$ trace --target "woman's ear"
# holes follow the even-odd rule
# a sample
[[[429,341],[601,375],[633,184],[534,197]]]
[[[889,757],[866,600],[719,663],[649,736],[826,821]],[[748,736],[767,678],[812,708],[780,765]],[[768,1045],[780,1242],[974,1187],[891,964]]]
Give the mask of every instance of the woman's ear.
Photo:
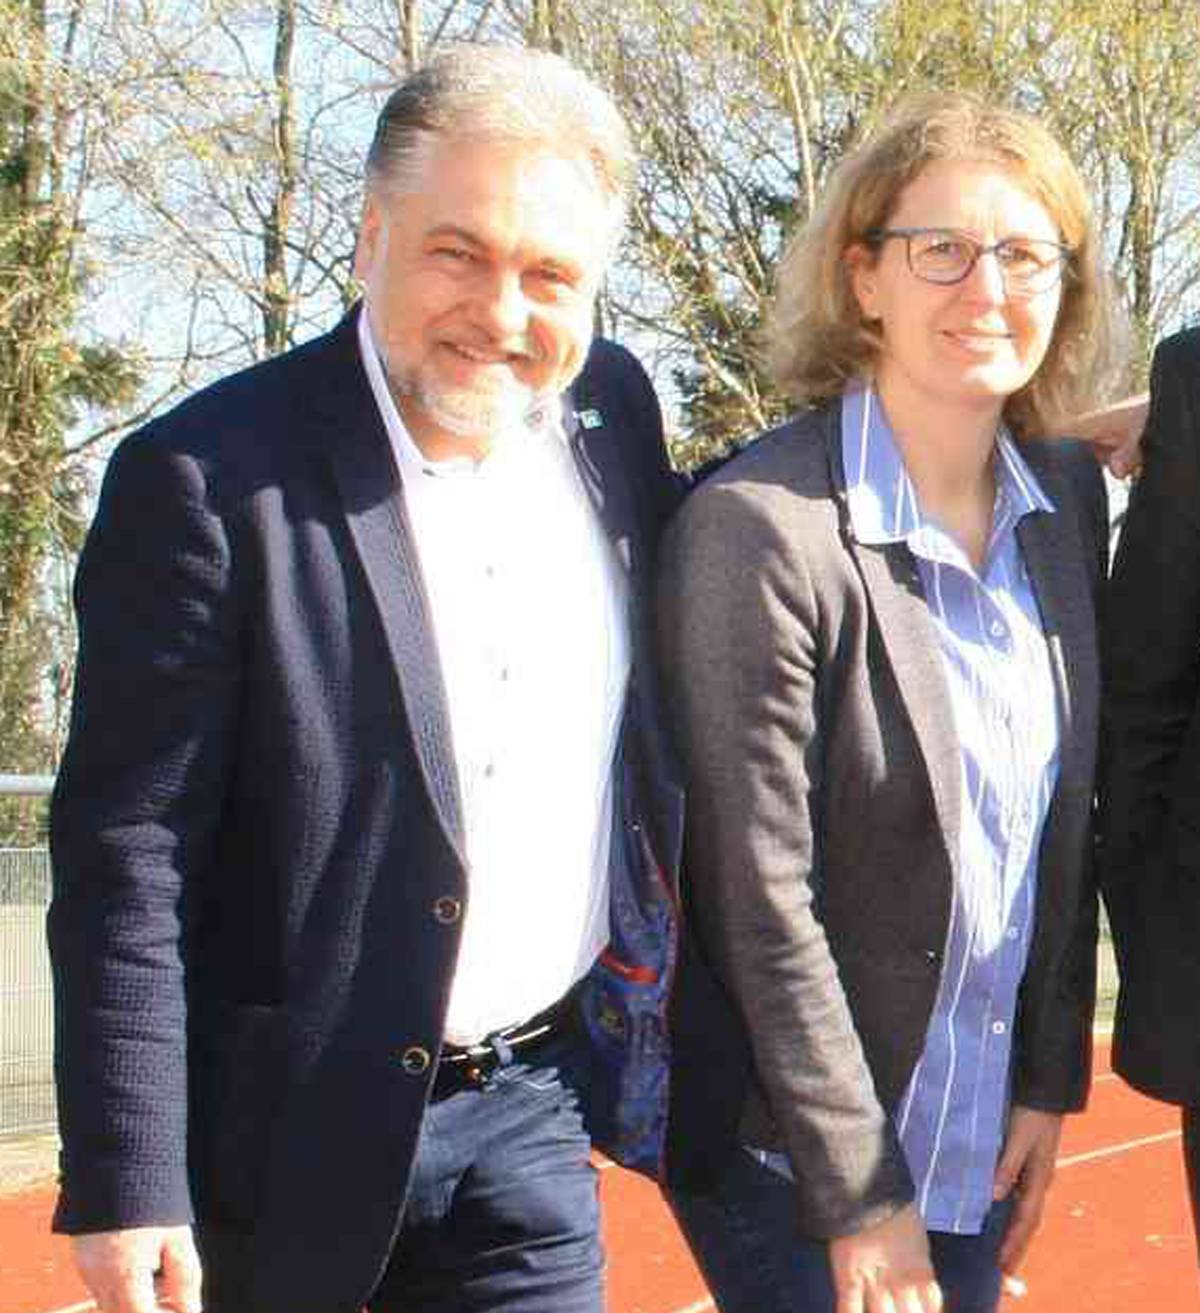
[[[878,319],[877,302],[877,280],[875,276],[876,253],[862,243],[856,243],[846,249],[843,257],[851,288],[864,318],[868,321]]]

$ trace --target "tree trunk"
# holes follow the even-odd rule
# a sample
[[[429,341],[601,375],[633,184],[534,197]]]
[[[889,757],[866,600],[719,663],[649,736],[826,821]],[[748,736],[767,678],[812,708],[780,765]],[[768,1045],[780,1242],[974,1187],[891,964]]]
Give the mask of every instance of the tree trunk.
[[[264,272],[263,316],[265,349],[268,355],[278,354],[289,346],[291,323],[291,296],[287,257],[287,243],[297,182],[297,168],[294,139],[294,112],[291,72],[295,35],[295,0],[277,0],[274,69],[276,96],[276,113],[273,123],[273,141],[277,183],[263,231]]]
[[[562,17],[560,0],[533,0],[531,19],[530,45],[562,54],[564,50],[562,30]]]
[[[421,53],[420,26],[421,7],[420,0],[400,0],[401,33],[402,51],[404,66],[407,71],[413,71],[420,63]]]
[[[0,173],[0,300],[6,309],[0,333],[0,751],[12,766],[30,765],[29,753],[35,751],[40,673],[45,634],[39,583],[56,516],[55,487],[63,455],[62,432],[55,405],[55,390],[60,378],[63,323],[71,315],[70,231],[45,191],[50,141],[47,108],[46,10],[44,0],[20,0],[7,6],[7,18],[20,28],[26,58],[6,71],[13,90],[0,104],[0,134],[5,156]]]

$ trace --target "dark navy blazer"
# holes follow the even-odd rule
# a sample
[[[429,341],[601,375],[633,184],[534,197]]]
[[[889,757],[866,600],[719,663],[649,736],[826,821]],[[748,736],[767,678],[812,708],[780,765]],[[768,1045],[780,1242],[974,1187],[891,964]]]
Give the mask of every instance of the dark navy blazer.
[[[359,358],[353,313],[329,336],[219,382],[123,442],[111,462],[77,577],[80,654],[72,728],[51,811],[55,893],[49,921],[57,1004],[57,1070],[64,1150],[57,1228],[73,1232],[196,1220],[207,1259],[231,1236],[249,1256],[256,1309],[357,1310],[383,1268],[401,1213],[420,1122],[434,1072],[461,925],[435,914],[440,899],[467,897],[461,811],[438,659],[397,471]],[[643,370],[619,347],[598,341],[563,410],[582,475],[631,580],[634,658],[618,771],[612,944],[585,991],[585,1009],[598,1058],[595,1133],[632,1164],[654,1170],[660,1157],[665,1101],[663,1010],[674,950],[673,907],[683,807],[660,722],[646,603],[659,531],[679,495],[663,449],[659,410]],[[537,926],[507,950],[537,952]]]
[[[1102,881],[1121,971],[1113,1044],[1113,1067],[1135,1087],[1151,1096],[1186,1106],[1200,1103],[1200,842],[1200,460],[1200,329],[1193,328],[1164,339],[1155,350],[1150,386],[1151,406],[1143,441],[1144,469],[1133,489],[1114,564],[1104,628],[1105,736],[1101,777]]]

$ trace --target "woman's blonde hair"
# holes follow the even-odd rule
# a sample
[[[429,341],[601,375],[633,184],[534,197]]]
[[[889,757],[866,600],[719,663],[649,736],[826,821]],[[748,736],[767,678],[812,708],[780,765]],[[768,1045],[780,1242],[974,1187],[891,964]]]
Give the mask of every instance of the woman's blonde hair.
[[[968,93],[921,94],[902,100],[880,130],[837,165],[809,222],[791,237],[778,268],[776,297],[766,325],[766,363],[775,383],[797,403],[812,404],[839,396],[851,381],[869,374],[883,344],[879,328],[864,319],[852,287],[847,252],[854,246],[872,247],[867,234],[888,224],[903,191],[930,162],[945,160],[980,161],[999,165],[1044,206],[1072,253],[1063,274],[1062,298],[1053,336],[1042,364],[1028,384],[1006,401],[1004,418],[1016,432],[1029,436],[1055,431],[1065,417],[1097,404],[1114,357],[1114,313],[1089,197],[1077,167],[1049,132],[1029,115],[989,105]]]

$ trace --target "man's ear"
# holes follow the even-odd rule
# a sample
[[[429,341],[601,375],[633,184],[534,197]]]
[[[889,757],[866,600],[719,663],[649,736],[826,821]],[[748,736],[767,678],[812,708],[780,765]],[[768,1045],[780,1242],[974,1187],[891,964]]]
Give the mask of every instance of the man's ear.
[[[369,191],[365,197],[360,225],[355,247],[353,273],[360,283],[365,282],[369,276],[370,268],[375,258],[384,220],[382,202],[374,193]]]

